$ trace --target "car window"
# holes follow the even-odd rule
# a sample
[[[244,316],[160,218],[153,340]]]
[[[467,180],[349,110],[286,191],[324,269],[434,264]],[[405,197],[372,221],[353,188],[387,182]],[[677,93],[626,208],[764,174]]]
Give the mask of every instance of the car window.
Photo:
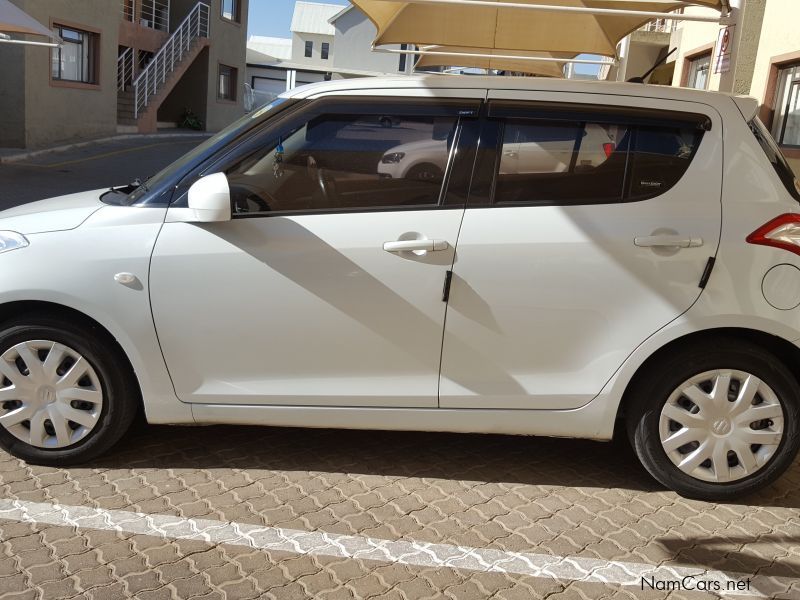
[[[703,130],[694,123],[661,125],[629,124],[623,119],[616,123],[605,120],[601,122],[507,118],[504,122],[494,193],[494,204],[525,204],[560,205],[593,204],[643,200],[661,195],[677,184],[689,167],[703,136]]]
[[[264,146],[227,169],[235,214],[266,212],[362,210],[438,205],[457,124],[457,117],[383,114],[334,114],[319,114],[309,120],[282,132]]]
[[[576,204],[619,201],[622,196],[629,138],[627,128],[580,122],[553,122],[511,119],[505,122],[499,167],[495,190],[495,203]]]
[[[699,144],[702,133],[695,127],[687,126],[681,127],[667,127],[639,126],[634,135],[630,152],[630,166],[629,189],[625,199],[632,200],[640,200],[654,197],[665,192],[676,184],[687,170]]]

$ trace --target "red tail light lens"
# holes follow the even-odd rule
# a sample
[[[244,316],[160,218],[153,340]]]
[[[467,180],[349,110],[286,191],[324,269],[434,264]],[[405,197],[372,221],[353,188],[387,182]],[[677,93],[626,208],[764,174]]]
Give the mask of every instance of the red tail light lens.
[[[613,153],[615,150],[615,144],[613,143],[603,143],[603,148],[606,158],[610,158]]]
[[[784,249],[794,253],[800,256],[800,214],[787,213],[775,218],[768,222],[752,233],[745,239],[748,243],[767,246]]]

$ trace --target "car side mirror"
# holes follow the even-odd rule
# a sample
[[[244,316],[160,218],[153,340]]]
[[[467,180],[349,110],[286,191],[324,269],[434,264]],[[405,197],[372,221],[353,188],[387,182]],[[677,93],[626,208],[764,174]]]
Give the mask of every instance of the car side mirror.
[[[189,188],[188,195],[188,206],[194,216],[193,220],[197,222],[222,222],[231,220],[231,197],[229,184],[225,173],[219,172],[202,177]]]

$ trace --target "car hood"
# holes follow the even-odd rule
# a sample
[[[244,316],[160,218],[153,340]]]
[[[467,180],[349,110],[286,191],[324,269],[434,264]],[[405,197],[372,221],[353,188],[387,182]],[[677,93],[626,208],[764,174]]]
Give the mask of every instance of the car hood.
[[[383,154],[387,154],[400,152],[411,153],[424,151],[432,149],[439,151],[442,147],[446,147],[447,140],[437,140],[424,140],[406,143],[391,148]]]
[[[34,202],[9,209],[0,212],[0,230],[9,230],[24,234],[33,234],[73,229],[79,226],[90,216],[105,205],[100,201],[100,196],[107,188],[67,195]]]

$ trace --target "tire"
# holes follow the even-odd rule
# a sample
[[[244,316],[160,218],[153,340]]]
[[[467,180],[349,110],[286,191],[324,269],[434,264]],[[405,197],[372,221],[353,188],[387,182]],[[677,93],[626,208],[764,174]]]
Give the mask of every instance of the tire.
[[[790,467],[800,448],[798,425],[800,421],[800,387],[797,380],[779,359],[759,346],[734,339],[717,339],[712,343],[704,342],[677,352],[647,370],[632,390],[627,403],[626,427],[631,444],[644,467],[658,482],[688,498],[710,501],[729,501],[755,492],[771,484]],[[726,460],[713,460],[711,456],[695,467],[690,466],[715,447],[723,448],[718,455]],[[768,410],[773,417],[750,422],[754,409]],[[751,444],[753,434],[771,440],[765,444]],[[704,440],[673,448],[691,436]],[[746,389],[757,389],[750,402]],[[728,373],[732,382],[726,388],[723,382]],[[685,426],[671,419],[672,415],[689,424]],[[684,392],[689,393],[698,403],[692,402]],[[721,394],[714,399],[717,389],[725,391]]]
[[[48,316],[28,315],[0,325],[0,370],[0,400],[0,419],[16,410],[37,411],[27,421],[27,435],[24,423],[0,422],[0,446],[14,456],[32,464],[52,466],[64,466],[87,462],[104,453],[123,437],[136,417],[140,404],[138,384],[122,351],[97,328]],[[35,366],[32,372],[23,359],[18,363],[23,352]],[[61,414],[71,409],[70,415],[79,415],[81,424]],[[33,432],[42,432],[41,443],[32,444]],[[19,385],[9,392],[9,373]],[[54,356],[51,367],[45,363],[50,353]],[[60,379],[59,385],[38,385]],[[63,381],[79,377],[74,384]],[[86,400],[73,399],[76,393]],[[53,420],[61,425],[57,432]],[[18,421],[21,412],[13,418]],[[62,391],[60,385],[70,389]]]
[[[410,168],[405,178],[417,181],[424,181],[439,182],[443,179],[443,174],[440,168],[435,165],[428,163],[421,163]]]

